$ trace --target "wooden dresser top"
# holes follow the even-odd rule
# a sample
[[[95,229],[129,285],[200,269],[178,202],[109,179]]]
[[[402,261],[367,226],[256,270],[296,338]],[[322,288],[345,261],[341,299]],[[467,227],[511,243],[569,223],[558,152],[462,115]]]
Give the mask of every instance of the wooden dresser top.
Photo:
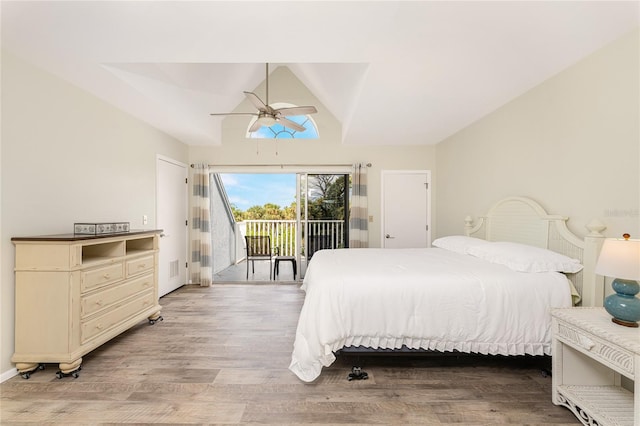
[[[161,233],[162,229],[156,229],[154,230],[132,230],[128,232],[115,233],[95,235],[75,234],[71,233],[67,234],[45,235],[40,236],[12,237],[11,241],[15,242],[26,241],[40,241],[44,242],[49,241],[78,241],[102,239],[117,237],[124,237],[137,235],[154,234]]]

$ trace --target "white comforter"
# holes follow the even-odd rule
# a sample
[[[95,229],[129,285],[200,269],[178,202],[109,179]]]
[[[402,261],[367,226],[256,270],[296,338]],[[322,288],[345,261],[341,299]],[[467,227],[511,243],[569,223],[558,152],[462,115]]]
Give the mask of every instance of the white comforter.
[[[571,285],[562,273],[522,273],[473,257],[436,248],[422,249],[371,249],[323,250],[315,253],[309,265],[302,287],[307,292],[298,323],[290,368],[302,381],[311,382],[319,376],[322,366],[329,366],[335,360],[334,351],[346,346],[362,346],[374,348],[399,348],[403,345],[412,348],[508,355],[534,355],[551,354],[551,307],[571,307]]]

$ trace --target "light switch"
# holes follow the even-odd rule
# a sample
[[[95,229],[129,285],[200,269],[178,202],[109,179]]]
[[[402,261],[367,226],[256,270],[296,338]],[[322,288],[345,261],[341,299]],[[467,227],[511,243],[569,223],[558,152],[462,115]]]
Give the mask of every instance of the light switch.
[[[371,224],[373,221],[373,215],[369,215],[368,219]]]

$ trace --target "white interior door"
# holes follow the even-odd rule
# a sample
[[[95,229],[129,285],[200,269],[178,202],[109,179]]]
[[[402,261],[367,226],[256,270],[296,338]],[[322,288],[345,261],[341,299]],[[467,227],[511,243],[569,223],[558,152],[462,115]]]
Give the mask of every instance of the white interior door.
[[[382,248],[417,248],[430,246],[430,171],[382,171]]]
[[[187,227],[186,222],[188,215],[187,197],[188,193],[186,180],[188,175],[187,166],[167,158],[158,156],[157,161],[157,228],[163,230],[160,240],[159,263],[158,267],[159,271],[158,283],[160,297],[178,288],[186,283],[187,241]]]

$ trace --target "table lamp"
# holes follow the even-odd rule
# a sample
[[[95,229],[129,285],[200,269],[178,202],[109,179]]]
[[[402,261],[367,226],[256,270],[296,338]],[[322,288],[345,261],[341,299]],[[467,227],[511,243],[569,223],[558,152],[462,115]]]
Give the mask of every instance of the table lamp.
[[[640,290],[638,282],[640,278],[640,239],[630,239],[630,234],[624,234],[622,239],[605,239],[595,270],[596,274],[613,278],[612,287],[615,293],[606,297],[604,303],[605,310],[613,317],[612,321],[617,324],[629,327],[637,327],[640,320],[640,300],[635,296]]]

